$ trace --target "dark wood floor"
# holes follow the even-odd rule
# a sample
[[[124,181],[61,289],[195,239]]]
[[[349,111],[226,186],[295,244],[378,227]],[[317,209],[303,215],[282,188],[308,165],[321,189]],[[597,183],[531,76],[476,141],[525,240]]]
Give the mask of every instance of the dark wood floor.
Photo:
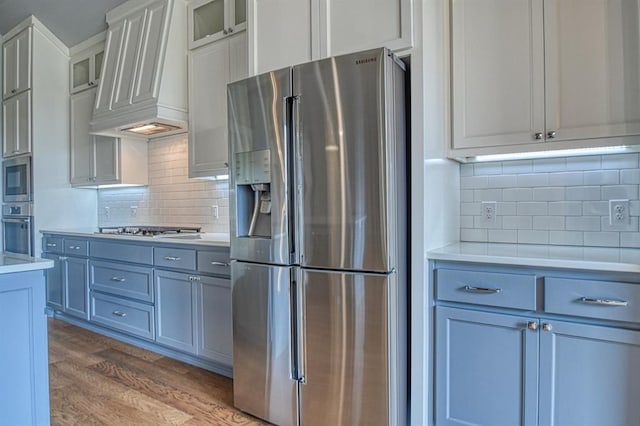
[[[51,425],[264,425],[264,423],[233,408],[232,380],[199,368],[144,350],[117,341],[55,319],[49,319],[49,344]]]

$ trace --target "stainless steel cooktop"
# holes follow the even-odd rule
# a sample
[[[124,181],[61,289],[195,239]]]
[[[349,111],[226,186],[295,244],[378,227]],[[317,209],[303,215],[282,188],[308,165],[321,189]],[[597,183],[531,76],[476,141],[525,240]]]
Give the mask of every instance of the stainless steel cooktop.
[[[98,233],[105,234],[130,235],[131,236],[145,236],[150,237],[162,235],[200,233],[201,227],[164,226],[155,226],[137,225],[135,226],[116,226],[100,227]]]

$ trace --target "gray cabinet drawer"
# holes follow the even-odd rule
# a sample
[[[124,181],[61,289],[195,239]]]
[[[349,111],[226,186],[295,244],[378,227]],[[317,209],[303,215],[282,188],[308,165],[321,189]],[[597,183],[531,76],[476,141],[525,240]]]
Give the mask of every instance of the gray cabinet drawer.
[[[64,238],[64,251],[66,254],[84,256],[88,256],[88,240]]]
[[[536,310],[536,276],[532,274],[518,274],[498,273],[449,269],[436,269],[436,299],[441,300],[527,310]]]
[[[124,243],[119,243],[103,241],[90,241],[90,256],[93,257],[108,259],[134,263],[151,264],[153,263],[153,250],[152,246],[140,245]]]
[[[632,284],[619,282],[601,281],[594,281],[577,279],[546,277],[545,282],[545,312],[611,320],[631,322],[640,322],[640,284]]]
[[[156,247],[154,251],[154,265],[163,267],[190,270],[196,270],[196,254],[195,250],[189,249],[170,248],[162,247]]]
[[[55,253],[63,253],[64,248],[63,243],[63,238],[61,237],[45,235],[42,240],[42,249],[44,252]]]
[[[226,276],[230,276],[230,268],[229,264],[230,260],[229,249],[224,250],[212,251],[197,251],[197,270],[200,272],[216,274]]]
[[[148,339],[154,339],[154,307],[140,303],[126,300],[94,292],[92,292],[91,303],[91,321],[130,334]]]
[[[91,289],[136,299],[148,302],[153,302],[153,279],[152,268],[97,261],[91,261],[90,266],[90,283]]]

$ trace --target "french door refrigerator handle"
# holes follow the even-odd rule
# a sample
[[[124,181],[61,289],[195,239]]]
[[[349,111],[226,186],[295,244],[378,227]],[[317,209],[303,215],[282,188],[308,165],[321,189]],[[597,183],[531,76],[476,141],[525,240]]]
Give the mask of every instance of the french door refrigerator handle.
[[[304,330],[304,320],[303,287],[301,283],[301,278],[302,272],[299,268],[295,268],[292,273],[290,291],[291,313],[292,346],[291,355],[291,378],[301,383],[305,383],[305,361],[306,355],[305,350],[306,346]]]
[[[302,201],[302,149],[300,127],[300,95],[294,95],[290,97],[290,121],[291,149],[289,171],[291,190],[290,205],[293,210],[292,215],[291,228],[293,237],[292,241],[293,253],[292,263],[301,265],[303,256],[302,249],[302,234],[301,230],[302,218]]]

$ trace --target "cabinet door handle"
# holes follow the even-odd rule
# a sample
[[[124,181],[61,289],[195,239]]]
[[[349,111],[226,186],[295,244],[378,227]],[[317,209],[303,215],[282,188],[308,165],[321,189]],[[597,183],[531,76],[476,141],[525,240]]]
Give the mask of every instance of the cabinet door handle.
[[[535,140],[542,140],[543,138],[543,133],[539,132],[536,132],[534,136]]]
[[[547,323],[544,323],[542,327],[543,331],[548,332],[552,330],[552,325]]]
[[[12,94],[16,93],[17,89],[12,89],[11,92]]]
[[[229,265],[230,264],[223,262],[213,261],[212,260],[211,265],[218,266],[228,267]]]
[[[231,28],[228,28],[228,33],[233,33],[234,29],[233,31],[233,28],[229,27]]]
[[[112,315],[117,316],[123,318],[127,316],[126,312],[118,311],[117,310],[112,312]]]
[[[114,276],[113,278],[112,276],[110,280],[116,282],[125,282],[126,280],[125,278]]]
[[[467,285],[461,289],[465,291],[471,293],[492,294],[499,293],[503,290],[499,288],[492,288],[476,287]]]
[[[64,256],[60,256],[59,259],[60,261],[64,261],[68,260],[68,257]]]
[[[57,244],[55,243],[47,243],[46,246],[49,247],[57,247]]]
[[[582,303],[589,304],[605,306],[620,307],[624,307],[628,305],[628,301],[622,300],[617,300],[597,298],[587,297],[583,297],[577,300]]]
[[[198,276],[190,276],[188,277],[189,281],[199,281],[202,279]]]
[[[529,321],[527,325],[527,327],[529,330],[536,331],[538,328],[538,323],[535,321]]]
[[[170,256],[165,256],[164,259],[170,261],[180,261],[181,259],[180,257]]]
[[[554,131],[549,131],[547,134],[547,138],[552,139],[556,137],[556,132]]]
[[[224,29],[223,32],[224,35],[227,35],[228,34],[228,30],[226,29]]]

